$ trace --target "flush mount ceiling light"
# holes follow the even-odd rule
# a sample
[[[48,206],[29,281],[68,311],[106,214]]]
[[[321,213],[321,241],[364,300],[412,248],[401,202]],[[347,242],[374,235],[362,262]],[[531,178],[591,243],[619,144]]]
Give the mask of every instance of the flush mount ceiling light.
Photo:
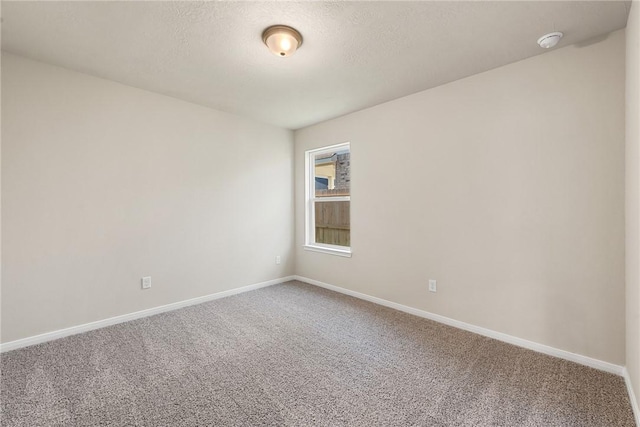
[[[540,37],[537,42],[541,47],[547,49],[552,48],[557,45],[560,40],[563,36],[563,32],[553,32]]]
[[[265,44],[274,55],[282,57],[286,57],[291,56],[302,43],[303,40],[301,34],[295,29],[291,27],[282,25],[275,25],[265,29],[262,35],[262,39]]]

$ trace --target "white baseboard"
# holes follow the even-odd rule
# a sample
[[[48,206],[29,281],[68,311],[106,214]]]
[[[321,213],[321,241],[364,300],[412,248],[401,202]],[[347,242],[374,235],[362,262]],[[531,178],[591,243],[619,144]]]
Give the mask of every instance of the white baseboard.
[[[296,275],[294,278],[299,281],[331,290],[411,314],[481,335],[511,344],[545,354],[574,362],[583,365],[600,370],[622,376],[625,370],[624,367],[607,362],[570,352],[520,338],[463,322],[415,308],[382,299],[308,278]]]
[[[81,333],[129,321],[146,317],[165,312],[222,298],[293,280],[294,276],[285,277],[271,280],[224,291],[191,299],[181,301],[148,309],[84,324],[50,332],[5,343],[0,344],[0,353],[9,351]]]
[[[294,275],[271,280],[178,302],[84,324],[0,344],[0,353],[53,340],[121,323],[218,299],[292,280],[297,280],[391,308],[475,333],[545,354],[567,360],[624,377],[634,406],[634,413],[638,413],[637,403],[631,393],[633,393],[626,369],[622,366],[566,351],[474,325],[422,310],[329,284],[305,277]]]
[[[623,370],[623,375],[633,412],[635,420],[637,426],[640,426],[640,412],[636,398],[628,371],[625,366]]]

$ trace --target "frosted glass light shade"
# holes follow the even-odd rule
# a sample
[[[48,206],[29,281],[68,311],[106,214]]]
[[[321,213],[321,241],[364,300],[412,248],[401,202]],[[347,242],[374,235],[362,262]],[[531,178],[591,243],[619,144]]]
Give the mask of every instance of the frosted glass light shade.
[[[262,35],[263,41],[274,55],[281,57],[287,57],[292,55],[302,43],[302,37],[298,31],[293,28],[286,26],[279,25],[266,28]]]

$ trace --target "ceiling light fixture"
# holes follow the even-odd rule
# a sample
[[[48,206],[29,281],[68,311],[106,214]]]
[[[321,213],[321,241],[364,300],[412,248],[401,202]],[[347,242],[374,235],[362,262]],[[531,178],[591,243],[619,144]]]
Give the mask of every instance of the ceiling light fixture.
[[[287,57],[292,55],[301,45],[303,40],[301,34],[295,29],[291,27],[282,25],[275,25],[265,29],[262,35],[262,39],[265,44],[274,55],[281,57]]]
[[[537,43],[543,48],[547,49],[555,47],[563,36],[563,32],[553,32],[543,36],[538,39]]]

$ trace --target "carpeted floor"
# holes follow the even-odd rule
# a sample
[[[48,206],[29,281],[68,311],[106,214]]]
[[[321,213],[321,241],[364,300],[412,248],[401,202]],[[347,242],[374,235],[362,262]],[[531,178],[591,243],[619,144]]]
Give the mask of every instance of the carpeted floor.
[[[1,358],[1,426],[12,426],[341,426],[634,426],[633,417],[622,378],[298,282],[291,282],[3,354]]]

